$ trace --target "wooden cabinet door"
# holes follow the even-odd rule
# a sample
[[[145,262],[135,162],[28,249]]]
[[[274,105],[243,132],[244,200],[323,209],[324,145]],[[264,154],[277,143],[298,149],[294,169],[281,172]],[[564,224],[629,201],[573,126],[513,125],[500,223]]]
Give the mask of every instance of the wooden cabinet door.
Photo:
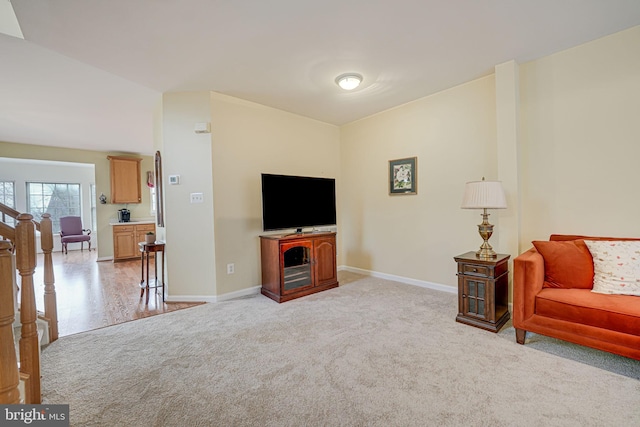
[[[289,242],[280,244],[280,260],[282,272],[281,291],[283,295],[300,291],[313,286],[313,273],[312,256],[313,246],[310,241],[305,240],[302,241]]]
[[[110,164],[111,203],[117,204],[134,203],[141,203],[141,186],[140,163],[141,159],[112,156],[109,156]]]
[[[471,316],[482,319],[491,320],[490,299],[486,297],[490,292],[491,282],[485,279],[465,276],[463,276],[463,300],[462,313],[466,316]]]
[[[114,245],[114,260],[120,259],[133,258],[137,257],[139,255],[137,249],[137,243],[135,240],[135,234],[132,226],[130,227],[118,227],[121,228],[125,228],[125,230],[114,231],[113,235]]]
[[[315,278],[314,282],[315,286],[320,286],[337,281],[336,251],[335,244],[335,238],[329,237],[327,238],[319,238],[314,241],[314,264]]]

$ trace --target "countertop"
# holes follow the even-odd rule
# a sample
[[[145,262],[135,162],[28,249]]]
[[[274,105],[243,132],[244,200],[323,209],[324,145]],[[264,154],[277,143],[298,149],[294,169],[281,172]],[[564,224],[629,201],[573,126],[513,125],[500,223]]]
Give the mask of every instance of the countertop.
[[[155,224],[155,220],[135,219],[132,220],[128,222],[124,222],[110,221],[110,225],[113,226],[135,225],[138,224]]]

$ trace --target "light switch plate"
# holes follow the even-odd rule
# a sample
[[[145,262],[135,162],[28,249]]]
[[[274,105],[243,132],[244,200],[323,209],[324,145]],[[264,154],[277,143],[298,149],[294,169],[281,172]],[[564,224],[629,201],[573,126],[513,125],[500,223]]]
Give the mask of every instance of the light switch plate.
[[[208,122],[204,122],[200,123],[195,123],[194,130],[196,134],[204,134],[209,133],[211,132],[210,127],[210,123]]]
[[[178,185],[180,182],[180,175],[170,175],[169,178],[169,184],[172,185]]]

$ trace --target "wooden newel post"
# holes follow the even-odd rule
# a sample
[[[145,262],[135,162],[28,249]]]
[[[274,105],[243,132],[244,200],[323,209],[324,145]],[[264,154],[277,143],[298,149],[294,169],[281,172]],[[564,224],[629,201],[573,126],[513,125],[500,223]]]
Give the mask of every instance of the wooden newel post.
[[[15,266],[13,262],[12,246],[10,242],[4,240],[0,242],[0,301],[3,301],[0,305],[0,404],[16,404],[20,402],[20,397],[18,388],[19,382],[18,368],[13,331],[13,324],[15,319],[14,294],[14,274]],[[11,304],[7,303],[12,300]]]
[[[55,280],[52,261],[53,241],[52,222],[50,218],[50,214],[46,213],[42,217],[40,224],[41,240],[41,246],[44,256],[44,297],[45,317],[49,320],[50,332],[49,342],[52,342],[58,339],[58,325],[57,302],[55,287]]]
[[[16,226],[16,266],[21,277],[21,298],[20,317],[22,326],[21,337],[19,344],[20,352],[20,372],[29,375],[31,387],[26,391],[25,404],[41,404],[39,345],[38,334],[36,320],[37,316],[36,309],[33,274],[35,270],[36,264],[35,227],[32,215],[24,213],[18,216],[18,222]]]

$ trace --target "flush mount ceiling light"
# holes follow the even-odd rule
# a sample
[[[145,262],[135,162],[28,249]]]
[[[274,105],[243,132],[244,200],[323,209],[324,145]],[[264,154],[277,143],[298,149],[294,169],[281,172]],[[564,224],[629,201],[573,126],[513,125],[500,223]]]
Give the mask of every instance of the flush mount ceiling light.
[[[362,76],[358,74],[354,73],[346,73],[348,74],[343,74],[337,77],[335,81],[342,89],[349,91],[354,89],[358,87],[362,81]]]

